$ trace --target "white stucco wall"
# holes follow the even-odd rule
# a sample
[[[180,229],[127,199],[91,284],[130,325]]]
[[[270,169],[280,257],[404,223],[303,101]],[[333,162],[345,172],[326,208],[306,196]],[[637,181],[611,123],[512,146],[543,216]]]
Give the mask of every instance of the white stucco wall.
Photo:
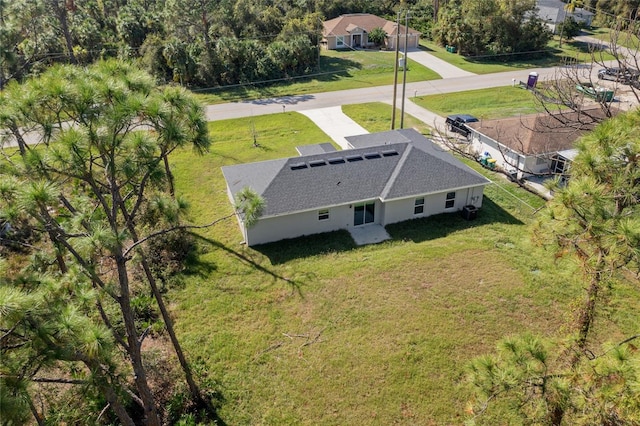
[[[542,156],[540,160],[538,160],[538,157],[531,156],[526,158],[524,170],[530,173],[523,173],[524,177],[531,174],[549,173],[551,164],[551,158],[544,158]]]
[[[395,200],[385,203],[385,213],[383,225],[400,222],[406,220],[434,215],[436,214],[459,211],[466,205],[472,204],[480,209],[482,203],[484,186],[477,187],[460,189],[456,191],[449,191],[457,193],[454,200],[454,206],[450,208],[446,208],[446,196],[447,192],[425,195],[424,211],[420,214],[414,214],[415,200],[422,197],[416,197],[408,199]]]
[[[353,209],[350,209],[348,205],[329,208],[329,219],[320,221],[318,218],[318,210],[280,216],[264,218],[260,219],[254,226],[246,230],[246,243],[251,246],[284,239],[349,228],[353,223]]]
[[[251,246],[291,238],[343,229],[348,229],[354,226],[354,204],[329,208],[329,220],[318,220],[318,210],[273,217],[262,218],[252,227],[243,231],[246,243]],[[375,219],[373,223],[385,225],[411,219],[449,212],[455,212],[461,210],[465,205],[472,204],[479,208],[482,206],[483,186],[460,189],[456,191],[456,195],[453,208],[445,208],[447,192],[425,195],[424,213],[414,216],[415,199],[419,197],[391,201],[383,203],[379,200],[375,200]]]
[[[519,171],[526,170],[527,161],[527,157],[521,155],[498,143],[494,140],[476,132],[475,131],[472,139],[473,149],[481,156],[487,151],[496,161],[496,166],[503,170],[508,171],[512,169],[516,169]],[[520,178],[528,173],[519,172],[518,177]]]

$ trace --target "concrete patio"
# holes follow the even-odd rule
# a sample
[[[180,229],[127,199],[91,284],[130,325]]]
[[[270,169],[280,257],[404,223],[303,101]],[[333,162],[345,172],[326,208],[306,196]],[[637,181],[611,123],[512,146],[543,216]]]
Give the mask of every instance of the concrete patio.
[[[383,241],[391,239],[390,235],[387,232],[384,227],[378,224],[371,224],[367,225],[349,228],[349,231],[357,246],[379,243]]]

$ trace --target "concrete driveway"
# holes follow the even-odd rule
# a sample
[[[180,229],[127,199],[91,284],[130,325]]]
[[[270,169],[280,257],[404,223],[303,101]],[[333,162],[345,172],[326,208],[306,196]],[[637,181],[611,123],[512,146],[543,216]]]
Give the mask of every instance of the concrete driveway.
[[[407,52],[407,56],[412,60],[436,72],[444,79],[462,77],[468,77],[476,75],[476,74],[463,70],[447,62],[442,60],[431,54],[421,49],[415,48]]]
[[[332,107],[299,111],[309,118],[334,141],[344,149],[348,149],[348,143],[345,137],[350,136],[370,133],[369,132],[343,113],[341,105]]]

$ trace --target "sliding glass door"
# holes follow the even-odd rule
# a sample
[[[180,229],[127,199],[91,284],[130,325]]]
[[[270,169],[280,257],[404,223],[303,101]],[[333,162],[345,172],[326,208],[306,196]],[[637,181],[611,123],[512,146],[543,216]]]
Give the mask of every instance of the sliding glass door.
[[[375,202],[368,202],[354,205],[354,226],[357,226],[374,222],[375,216]]]

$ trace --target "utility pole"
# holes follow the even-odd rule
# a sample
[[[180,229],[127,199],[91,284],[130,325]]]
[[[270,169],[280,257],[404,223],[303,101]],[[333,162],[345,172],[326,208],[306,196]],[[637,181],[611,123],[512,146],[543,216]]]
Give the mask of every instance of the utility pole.
[[[319,73],[321,70],[321,41],[323,37],[323,24],[319,17],[317,20],[319,24],[320,24],[318,28],[319,30],[319,35],[317,41],[318,56],[317,57],[318,63],[317,65]]]
[[[433,22],[436,23],[437,23],[438,12],[439,8],[439,0],[434,0],[433,3]]]
[[[395,56],[394,77],[393,91],[392,110],[392,115],[391,130],[395,129],[396,108],[397,86],[398,72],[399,50],[399,45],[400,35],[399,37],[400,30],[399,26],[400,18],[401,11],[398,11],[397,17],[396,28]]]
[[[409,13],[409,9],[405,13],[405,31],[404,46],[403,81],[402,90],[401,111],[401,115],[400,128],[403,129],[404,127],[404,117],[405,103],[406,81],[406,73],[408,65],[408,59],[407,55],[408,45],[408,31]]]

